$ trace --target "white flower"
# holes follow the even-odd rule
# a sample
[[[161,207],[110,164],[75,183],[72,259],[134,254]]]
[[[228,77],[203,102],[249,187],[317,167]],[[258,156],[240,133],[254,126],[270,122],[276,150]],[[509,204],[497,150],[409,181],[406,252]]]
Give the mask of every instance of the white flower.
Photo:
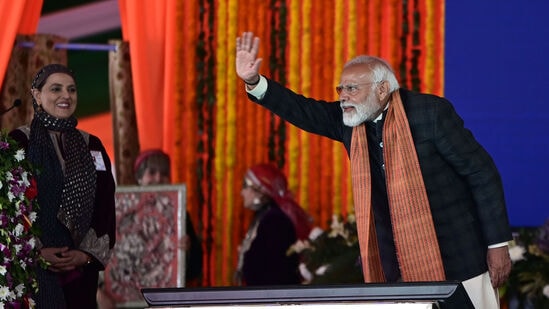
[[[1,181],[0,181],[0,188],[1,190],[3,186],[3,182]]]
[[[15,287],[16,296],[18,297],[22,297],[25,289],[24,284],[20,284]]]
[[[15,196],[10,190],[7,195],[9,202],[13,202],[14,198],[15,200]]]
[[[526,252],[525,248],[519,245],[514,245],[516,246],[511,246],[509,249],[509,254],[512,261],[513,262],[514,262],[525,259],[524,255]]]
[[[548,299],[549,297],[549,285],[545,285],[543,289],[543,295],[547,297]]]
[[[19,264],[22,269],[25,270],[26,270],[27,264],[24,260],[19,260]]]
[[[296,253],[300,253],[304,250],[308,248],[311,248],[310,243],[306,240],[304,241],[300,239],[290,247],[290,250],[292,250],[296,252]]]
[[[28,216],[29,219],[31,223],[34,223],[36,221],[37,217],[37,213],[33,211],[34,212],[31,212]]]
[[[331,228],[334,229],[334,228],[336,229],[343,225],[343,222],[340,221],[339,215],[335,214],[332,215]]]
[[[17,201],[15,204],[16,208],[15,206],[15,214],[17,217],[21,216],[22,212],[21,211],[21,201]]]
[[[329,234],[329,237],[336,237],[339,235],[343,236],[345,239],[346,237],[344,222],[339,220],[339,216],[337,215],[333,215],[332,218],[331,226],[331,230]]]
[[[6,300],[7,300],[10,294],[9,288],[6,286],[0,286],[0,299],[5,301]]]
[[[322,267],[317,268],[317,270],[315,272],[316,275],[324,275],[329,268],[330,268],[328,264],[324,265],[320,266]]]
[[[23,246],[20,244],[16,244],[13,246],[15,250],[16,255],[17,254],[19,254]]]
[[[5,266],[1,265],[0,266],[0,275],[4,276],[6,274],[7,270]]]
[[[19,237],[23,234],[24,230],[24,226],[20,223],[18,223],[15,228],[14,233],[15,231],[15,236]]]
[[[313,241],[324,232],[320,227],[314,227],[310,232],[309,236],[307,237],[312,241]]]
[[[36,245],[36,240],[33,236],[28,242],[28,245],[32,248],[34,249]]]
[[[29,172],[25,171],[21,174],[22,179],[22,183],[27,187],[30,185],[30,182],[28,178],[28,173]]]
[[[300,263],[299,266],[299,270],[301,275],[304,279],[305,283],[306,283],[310,282],[313,278],[313,276],[309,270],[308,270],[306,265],[304,263]]]
[[[24,149],[21,149],[17,150],[15,155],[15,159],[19,162],[25,159],[25,153]]]
[[[356,216],[353,214],[349,214],[347,219],[348,223],[354,224],[356,221]]]

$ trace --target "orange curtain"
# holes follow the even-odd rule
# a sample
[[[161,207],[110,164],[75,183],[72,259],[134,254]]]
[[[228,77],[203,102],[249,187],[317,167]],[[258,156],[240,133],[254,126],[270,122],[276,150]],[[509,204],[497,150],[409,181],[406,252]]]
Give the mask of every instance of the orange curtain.
[[[163,148],[163,128],[161,124],[164,118],[164,107],[169,105],[165,98],[165,75],[167,67],[167,59],[165,54],[169,38],[174,36],[169,32],[174,30],[168,25],[171,18],[166,18],[175,10],[171,9],[177,1],[173,0],[159,1],[149,1],[119,0],[119,8],[122,25],[123,40],[130,42],[131,67],[133,76],[134,94],[136,109],[136,117],[139,124],[139,138],[142,148]]]
[[[240,186],[243,173],[252,164],[268,161],[278,165],[288,175],[290,187],[303,207],[314,217],[316,224],[325,228],[333,212],[344,214],[353,210],[348,158],[341,144],[296,129],[247,99],[242,82],[235,76],[234,65],[235,38],[243,31],[254,31],[261,39],[262,73],[279,81],[296,91],[318,99],[333,100],[337,99],[333,86],[338,83],[339,75],[345,61],[359,54],[373,54],[387,59],[395,69],[403,87],[441,95],[443,87],[444,45],[444,0],[353,0],[331,1],[297,0],[245,0],[145,1],[119,0],[124,38],[129,41],[134,79],[136,109],[141,146],[161,146],[172,155],[174,181],[187,184],[187,205],[204,246],[203,286],[230,285],[239,245],[251,215],[241,207]]]
[[[4,0],[0,0],[0,20],[2,20],[2,27],[0,27],[0,46],[3,46],[0,50],[0,85],[2,85],[7,66],[12,52],[11,46],[13,46],[17,34],[34,34],[37,29],[41,11],[43,0],[22,0],[18,1]]]

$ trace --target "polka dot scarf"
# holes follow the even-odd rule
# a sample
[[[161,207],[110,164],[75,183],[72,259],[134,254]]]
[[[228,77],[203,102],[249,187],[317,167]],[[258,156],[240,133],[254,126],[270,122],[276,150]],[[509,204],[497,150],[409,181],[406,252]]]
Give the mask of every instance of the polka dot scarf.
[[[43,230],[43,236],[47,238],[46,233],[55,231],[55,223],[45,219],[55,215],[70,232],[73,244],[77,247],[89,229],[93,213],[96,184],[96,176],[95,167],[86,142],[80,131],[76,129],[77,122],[76,118],[61,119],[53,117],[38,107],[35,111],[34,118],[31,124],[31,131],[29,141],[29,158],[39,169],[38,182],[40,211],[43,215],[44,220],[39,220]],[[62,159],[57,154],[49,131],[60,132],[58,142]],[[53,233],[51,241],[56,241],[53,237],[59,237],[58,233]]]

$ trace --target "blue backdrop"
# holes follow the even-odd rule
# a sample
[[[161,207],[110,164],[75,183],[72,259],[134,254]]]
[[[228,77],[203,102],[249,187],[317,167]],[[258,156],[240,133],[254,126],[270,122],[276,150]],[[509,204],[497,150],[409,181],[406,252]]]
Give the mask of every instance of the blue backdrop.
[[[549,162],[549,105],[543,93],[549,89],[549,25],[549,0],[446,0],[445,96],[451,100],[469,128],[492,156],[502,176],[510,221],[513,226],[539,226],[549,217],[549,188],[548,184]]]

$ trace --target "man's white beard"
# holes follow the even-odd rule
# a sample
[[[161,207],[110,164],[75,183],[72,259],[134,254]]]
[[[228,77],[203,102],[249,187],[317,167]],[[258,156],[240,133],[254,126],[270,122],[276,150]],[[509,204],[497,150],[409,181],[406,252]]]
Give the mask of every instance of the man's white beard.
[[[371,93],[364,101],[357,104],[354,103],[349,105],[354,106],[354,110],[350,112],[343,112],[343,122],[346,126],[353,127],[357,126],[361,124],[366,121],[373,120],[376,115],[380,109],[380,107],[375,100],[375,95],[374,97]]]

